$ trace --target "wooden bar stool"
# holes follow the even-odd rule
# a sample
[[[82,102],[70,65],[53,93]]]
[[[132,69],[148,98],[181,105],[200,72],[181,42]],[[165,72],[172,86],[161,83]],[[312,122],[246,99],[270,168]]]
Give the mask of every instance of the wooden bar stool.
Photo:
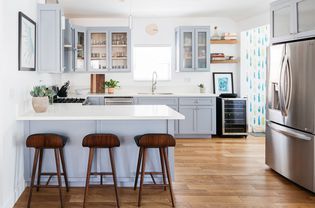
[[[177,144],[173,136],[168,134],[145,134],[143,135],[137,136],[134,138],[136,143],[139,148],[140,146],[137,166],[135,182],[134,186],[134,190],[136,190],[138,179],[139,174],[141,175],[140,182],[139,192],[138,197],[138,206],[141,206],[142,188],[143,190],[144,176],[145,174],[149,174],[153,181],[154,185],[161,186],[166,190],[167,185],[170,190],[171,199],[173,208],[175,204],[172,186],[172,182],[170,172],[169,162],[167,157],[167,153],[166,149],[169,147],[173,147]],[[159,148],[160,159],[162,172],[145,172],[145,168],[147,149],[150,148]],[[155,180],[153,176],[157,174],[162,174],[163,178],[163,184],[156,184]],[[166,183],[165,174],[165,165],[166,167],[166,172],[168,180],[168,184]],[[141,172],[142,173],[138,172],[140,171],[141,162],[142,163]]]
[[[39,187],[43,187],[47,188],[52,187],[59,189],[59,195],[60,199],[61,207],[63,207],[63,203],[61,187],[62,187],[61,179],[61,175],[65,176],[64,177],[67,193],[69,190],[68,181],[65,163],[63,152],[63,148],[66,144],[67,138],[60,135],[54,134],[46,134],[34,134],[29,136],[26,141],[26,146],[31,148],[35,148],[34,160],[33,164],[31,180],[29,195],[28,203],[27,207],[30,208],[31,203],[32,193],[33,187],[37,187],[37,191],[39,191]],[[56,166],[56,173],[42,173],[42,164],[44,152],[45,149],[52,149],[54,150]],[[49,185],[51,178],[56,175],[59,182],[57,186]],[[40,180],[42,175],[50,176],[49,177],[46,185],[40,185]],[[35,178],[37,167],[37,163],[39,163],[38,166],[37,185],[34,185]],[[60,158],[62,166],[63,172],[61,174],[60,168]]]
[[[86,197],[90,183],[89,185],[90,179],[90,175],[100,175],[100,184],[103,185],[103,175],[112,175],[114,184],[116,200],[117,207],[119,207],[119,201],[117,185],[115,164],[112,151],[112,148],[120,146],[120,142],[117,136],[112,134],[90,134],[86,136],[85,136],[82,142],[82,146],[84,147],[88,147],[89,149],[89,155],[87,171],[86,182],[84,197],[83,207],[85,207]],[[109,150],[109,154],[112,171],[111,173],[105,172],[91,172],[92,163],[94,155],[94,152],[96,148],[108,148]]]

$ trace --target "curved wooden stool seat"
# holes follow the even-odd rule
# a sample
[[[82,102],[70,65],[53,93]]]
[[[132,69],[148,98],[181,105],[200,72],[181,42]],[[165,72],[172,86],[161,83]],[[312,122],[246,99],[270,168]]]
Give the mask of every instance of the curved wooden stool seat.
[[[87,194],[90,184],[89,185],[91,175],[100,175],[100,185],[103,185],[103,176],[106,175],[112,175],[113,177],[114,186],[115,190],[116,202],[117,207],[119,207],[119,201],[117,185],[116,176],[116,172],[112,148],[120,146],[120,142],[117,136],[113,134],[90,134],[86,136],[85,136],[82,142],[82,146],[84,147],[88,147],[89,149],[89,155],[87,171],[86,182],[85,190],[84,195],[83,207],[85,207],[86,198]],[[111,164],[112,172],[108,173],[109,172],[91,172],[92,163],[94,155],[95,149],[97,148],[108,148],[109,150],[109,155]]]
[[[120,146],[120,142],[117,136],[113,134],[92,134],[85,136],[82,142],[82,146],[84,147],[103,148],[109,148],[118,147]]]
[[[175,139],[172,135],[166,134],[145,134],[143,135],[135,136],[134,140],[139,148],[140,146],[137,167],[134,188],[136,191],[139,174],[141,175],[140,182],[139,192],[138,197],[138,206],[141,206],[142,191],[144,183],[144,175],[148,173],[151,177],[154,184],[155,185],[164,187],[165,192],[168,185],[170,190],[171,199],[173,208],[175,204],[173,192],[171,181],[172,182],[170,171],[169,163],[167,153],[167,147],[175,147],[176,143]],[[145,172],[147,148],[159,148],[160,159],[162,172]],[[163,178],[163,184],[156,184],[155,180],[153,176],[157,174],[162,174]],[[166,182],[165,171],[168,179],[168,184]],[[141,173],[140,168],[142,162]]]
[[[43,148],[47,149],[52,148],[50,149],[57,148],[61,148],[65,146],[67,139],[66,137],[60,135],[54,134],[33,134],[28,137],[26,141],[26,145],[27,147],[38,148]]]
[[[54,187],[59,189],[59,195],[60,199],[61,207],[63,207],[63,202],[61,189],[62,185],[61,180],[61,175],[63,175],[65,180],[66,190],[69,191],[68,180],[65,163],[63,152],[63,148],[67,142],[67,138],[57,134],[44,133],[40,134],[34,134],[29,136],[26,141],[26,146],[30,148],[35,148],[34,160],[33,164],[31,180],[29,196],[28,203],[27,207],[29,208],[31,204],[32,193],[33,187],[36,187],[38,192],[40,187],[46,187],[44,188]],[[56,166],[56,173],[52,172],[46,173],[42,173],[42,164],[44,153],[44,149],[52,149],[54,150]],[[58,182],[58,186],[50,185],[48,184],[53,176],[57,176]],[[42,174],[43,175],[49,176],[48,180],[46,185],[41,185],[40,182]],[[34,185],[35,178],[37,167],[38,162],[37,185]],[[60,159],[62,165],[63,173],[61,173],[60,166]]]

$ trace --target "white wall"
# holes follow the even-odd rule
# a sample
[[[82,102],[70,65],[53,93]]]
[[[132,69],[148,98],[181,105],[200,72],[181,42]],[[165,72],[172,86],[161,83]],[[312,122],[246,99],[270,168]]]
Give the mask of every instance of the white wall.
[[[30,102],[31,98],[29,92],[33,85],[37,84],[42,80],[42,84],[49,84],[61,81],[58,75],[39,74],[36,72],[22,72],[18,71],[18,11],[21,11],[34,20],[36,20],[36,4],[37,0],[1,0],[0,9],[1,33],[1,40],[0,45],[1,49],[0,82],[1,103],[0,114],[1,115],[0,126],[0,208],[7,208],[12,207],[19,196],[24,189],[24,178],[23,174],[24,170],[23,157],[23,153],[25,145],[25,140],[22,136],[23,127],[22,123],[16,121],[16,113],[20,105],[19,110],[25,110],[31,107]]]
[[[173,48],[173,54],[172,81],[158,82],[158,90],[165,91],[165,90],[198,92],[197,84],[204,83],[208,90],[208,91],[212,92],[212,72],[219,71],[229,71],[234,72],[235,86],[237,93],[239,88],[238,82],[239,78],[239,64],[211,65],[211,72],[192,73],[192,72],[181,73],[175,72],[175,63],[174,59],[175,55],[175,28],[178,26],[189,26],[193,25],[198,26],[211,26],[211,28],[218,25],[220,32],[238,32],[237,24],[233,20],[226,18],[134,18],[132,34],[132,45],[156,44],[167,45],[171,45]],[[151,84],[150,82],[133,81],[133,73],[106,73],[106,79],[112,78],[119,80],[122,87],[121,90],[131,89],[136,90],[149,91]],[[77,18],[71,20],[73,24],[85,26],[128,26],[128,19],[95,19]],[[72,84],[72,88],[89,88],[89,74],[75,74],[71,73],[62,75],[63,82],[70,80]],[[227,54],[239,56],[239,47],[236,45],[212,45],[211,52],[224,52]],[[145,26],[152,23],[159,25],[159,32],[156,36],[151,36],[145,33]]]
[[[243,20],[238,22],[238,26],[239,32],[245,31],[250,29],[265,25],[270,24],[270,11],[263,13]]]

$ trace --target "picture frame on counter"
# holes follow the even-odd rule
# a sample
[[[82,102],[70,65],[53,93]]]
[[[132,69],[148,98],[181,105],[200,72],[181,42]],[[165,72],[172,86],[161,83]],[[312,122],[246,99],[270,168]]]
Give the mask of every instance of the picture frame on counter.
[[[20,11],[18,14],[19,21],[18,22],[18,70],[21,71],[35,71],[36,69],[36,23],[30,18]]]
[[[233,73],[231,72],[214,72],[213,75],[213,86],[214,94],[230,93],[234,93],[233,77]]]

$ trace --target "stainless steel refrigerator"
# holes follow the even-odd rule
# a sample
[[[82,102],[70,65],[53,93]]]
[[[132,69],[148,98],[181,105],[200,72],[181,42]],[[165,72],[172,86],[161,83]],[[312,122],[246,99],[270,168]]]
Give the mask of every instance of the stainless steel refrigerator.
[[[269,52],[269,58],[267,78],[267,103],[266,142],[266,164],[283,176],[315,193],[315,158],[314,145],[315,134],[314,130],[315,118],[315,40],[305,40],[302,41],[276,45],[271,46]]]

